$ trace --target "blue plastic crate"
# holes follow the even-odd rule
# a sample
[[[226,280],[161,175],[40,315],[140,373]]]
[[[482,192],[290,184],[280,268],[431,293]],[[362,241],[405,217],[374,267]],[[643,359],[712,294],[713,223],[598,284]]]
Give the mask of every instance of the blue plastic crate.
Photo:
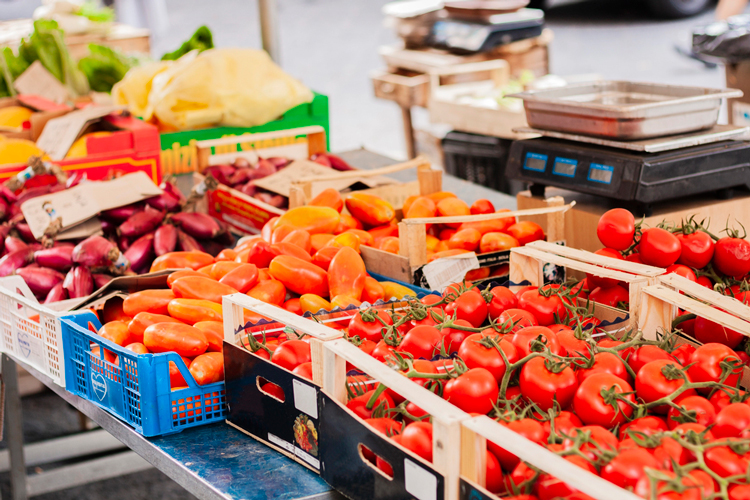
[[[65,363],[65,384],[68,391],[92,402],[134,427],[136,431],[148,437],[178,432],[184,429],[223,420],[226,415],[225,386],[224,381],[202,386],[197,384],[178,354],[174,352],[138,355],[88,330],[89,321],[99,330],[101,324],[93,313],[87,311],[61,317],[61,325]],[[189,387],[172,391],[170,386],[169,365],[170,360],[177,366]],[[104,359],[105,349],[118,356],[118,365]],[[98,345],[98,352],[93,352]]]

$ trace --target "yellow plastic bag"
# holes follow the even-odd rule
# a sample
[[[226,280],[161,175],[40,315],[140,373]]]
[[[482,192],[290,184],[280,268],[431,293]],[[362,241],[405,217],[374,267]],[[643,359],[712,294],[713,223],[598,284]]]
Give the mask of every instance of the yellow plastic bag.
[[[131,72],[112,90],[116,103],[127,105],[132,112],[148,120],[154,117],[162,128],[181,130],[219,125],[242,127],[249,127],[264,124],[279,117],[288,110],[298,105],[313,100],[312,92],[275,65],[264,51],[250,49],[211,49],[196,55],[192,52],[164,69],[154,72],[150,82],[144,85],[143,74]]]

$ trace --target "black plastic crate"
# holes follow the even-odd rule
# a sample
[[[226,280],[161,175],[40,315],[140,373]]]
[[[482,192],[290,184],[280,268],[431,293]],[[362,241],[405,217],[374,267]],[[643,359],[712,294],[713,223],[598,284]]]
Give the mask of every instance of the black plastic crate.
[[[525,190],[527,185],[523,182],[507,179],[504,174],[512,140],[482,135],[453,131],[448,133],[442,141],[442,145],[444,157],[444,168],[447,173],[474,183],[505,193],[515,196],[518,192]]]

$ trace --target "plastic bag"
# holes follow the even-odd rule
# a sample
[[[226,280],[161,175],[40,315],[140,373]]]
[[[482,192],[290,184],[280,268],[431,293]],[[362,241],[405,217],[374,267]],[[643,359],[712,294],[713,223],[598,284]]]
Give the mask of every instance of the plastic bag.
[[[750,15],[742,15],[732,16],[725,21],[717,21],[704,26],[693,28],[692,43],[693,52],[701,56],[727,63],[734,63],[746,59],[750,59]]]
[[[242,127],[261,125],[277,118],[293,107],[312,100],[312,92],[275,65],[264,51],[250,49],[209,49],[196,56],[194,51],[172,63],[163,61],[149,71],[144,68],[133,70],[112,89],[116,104],[126,104],[131,111],[147,120],[155,119],[164,130],[181,130],[219,125]]]

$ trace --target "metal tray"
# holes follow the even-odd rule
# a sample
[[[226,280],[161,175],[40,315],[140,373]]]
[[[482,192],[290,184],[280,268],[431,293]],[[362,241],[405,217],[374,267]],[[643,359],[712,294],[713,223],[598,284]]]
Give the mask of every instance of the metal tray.
[[[742,91],[734,89],[716,89],[621,81],[600,81],[556,88],[528,91],[510,96],[523,99],[529,127],[625,140],[635,140],[679,134],[711,128],[717,121],[722,99],[743,96]]]

